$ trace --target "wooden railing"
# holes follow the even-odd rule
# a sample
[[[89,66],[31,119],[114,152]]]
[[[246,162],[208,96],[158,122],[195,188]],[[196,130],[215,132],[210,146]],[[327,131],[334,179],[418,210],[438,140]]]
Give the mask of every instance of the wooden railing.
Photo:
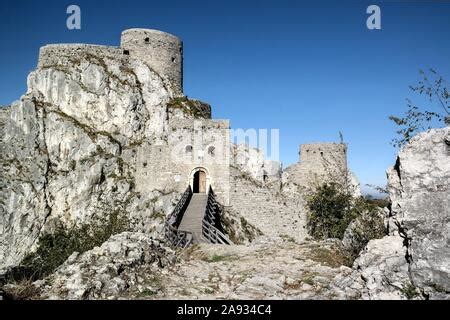
[[[221,205],[217,202],[215,194],[210,186],[208,193],[207,206],[206,204],[205,214],[202,223],[202,235],[205,240],[210,243],[221,244],[230,244],[231,242],[228,238],[223,232],[223,229],[221,225],[220,219],[223,209]]]
[[[177,247],[184,248],[190,245],[193,240],[193,236],[191,232],[177,230],[179,226],[192,196],[192,190],[190,186],[189,186],[184,193],[172,212],[166,220],[164,227],[164,231],[165,237],[172,246]]]
[[[167,224],[165,226],[165,236],[169,243],[174,247],[179,248],[183,248],[183,249],[187,247],[192,243],[193,239],[193,235],[191,232],[183,231],[177,229]]]
[[[229,245],[230,241],[227,236],[220,231],[204,219],[202,225],[202,235],[204,239],[205,240],[209,243],[218,244],[225,244]]]
[[[171,226],[177,228],[181,222],[182,219],[190,200],[192,196],[192,190],[190,186],[188,186],[188,187],[175,207],[172,212],[166,220],[167,223]]]

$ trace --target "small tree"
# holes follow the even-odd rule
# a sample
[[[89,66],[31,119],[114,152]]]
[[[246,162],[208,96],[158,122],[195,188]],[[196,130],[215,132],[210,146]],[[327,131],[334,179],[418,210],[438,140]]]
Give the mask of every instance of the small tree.
[[[400,136],[392,140],[392,145],[396,147],[400,147],[407,143],[414,135],[421,131],[431,129],[432,125],[438,123],[443,123],[450,115],[449,91],[447,88],[448,84],[446,80],[439,74],[435,70],[430,68],[428,73],[422,70],[419,71],[421,78],[417,85],[409,87],[413,92],[427,97],[430,103],[429,108],[422,108],[413,103],[411,99],[406,99],[408,109],[403,117],[391,116],[388,118],[394,122],[401,128],[395,132]]]
[[[343,189],[340,185],[333,183],[326,183],[319,186],[315,192],[309,195],[307,199],[307,204],[309,211],[309,215],[307,225],[308,230],[311,236],[316,239],[337,238],[342,239],[347,226],[354,217],[351,210],[352,200],[352,196]]]
[[[353,260],[360,251],[371,239],[384,237],[385,233],[385,229],[382,216],[380,213],[380,207],[388,204],[381,202],[368,200],[362,197],[355,198],[338,184],[326,183],[320,186],[306,198],[309,211],[307,222],[307,228],[309,233],[314,239],[319,240],[330,238],[337,238],[343,240],[352,222],[352,227],[346,241],[345,245],[350,252],[350,256]]]

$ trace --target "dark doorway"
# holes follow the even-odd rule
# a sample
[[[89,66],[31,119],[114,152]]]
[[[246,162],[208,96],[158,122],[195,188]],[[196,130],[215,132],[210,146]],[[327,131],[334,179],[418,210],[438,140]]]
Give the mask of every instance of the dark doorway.
[[[201,170],[195,172],[193,182],[193,193],[206,193],[206,175],[205,171]]]

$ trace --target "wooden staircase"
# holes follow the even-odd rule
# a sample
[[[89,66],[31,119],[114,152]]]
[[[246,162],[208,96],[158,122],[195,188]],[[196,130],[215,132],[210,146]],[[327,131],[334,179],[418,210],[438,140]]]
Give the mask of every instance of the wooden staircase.
[[[191,244],[203,242],[207,243],[224,244],[231,244],[231,242],[223,232],[221,221],[221,215],[223,211],[222,207],[217,201],[212,188],[209,189],[208,193],[192,193],[190,186],[186,191],[172,213],[167,219],[165,225],[165,232],[166,238],[172,246],[184,248]]]
[[[193,243],[197,243],[201,242],[202,238],[202,221],[204,217],[208,198],[207,194],[203,193],[194,193],[192,196],[188,206],[184,215],[178,230],[192,233],[193,237]]]

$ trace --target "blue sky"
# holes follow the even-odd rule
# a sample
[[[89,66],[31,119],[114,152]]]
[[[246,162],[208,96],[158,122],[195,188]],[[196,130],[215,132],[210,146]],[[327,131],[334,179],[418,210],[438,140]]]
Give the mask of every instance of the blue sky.
[[[205,101],[213,105],[213,117],[231,119],[232,128],[280,128],[280,157],[285,166],[298,160],[298,144],[322,141],[339,141],[339,131],[343,132],[345,140],[349,145],[349,164],[363,183],[385,185],[385,169],[395,161],[395,150],[389,143],[397,128],[387,119],[390,114],[401,114],[405,109],[405,97],[416,98],[407,87],[419,80],[418,69],[433,67],[449,80],[450,76],[450,1],[194,1],[72,0],[37,1],[5,0],[1,2],[0,39],[2,43],[0,65],[0,105],[5,105],[19,98],[26,91],[26,76],[36,65],[39,47],[48,43],[73,42],[119,45],[121,31],[131,27],[154,28],[172,33],[183,39],[185,56],[184,75],[185,95]],[[71,31],[66,28],[66,7],[71,4],[80,5],[82,13],[82,31]],[[366,26],[366,9],[371,3],[381,7],[382,30],[368,30]]]

